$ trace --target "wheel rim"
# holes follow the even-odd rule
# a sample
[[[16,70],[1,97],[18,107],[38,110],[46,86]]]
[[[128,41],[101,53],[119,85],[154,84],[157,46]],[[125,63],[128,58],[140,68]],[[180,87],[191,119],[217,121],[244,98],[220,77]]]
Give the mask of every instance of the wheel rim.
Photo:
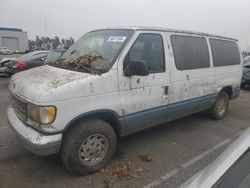
[[[92,166],[97,164],[103,160],[107,153],[108,149],[108,141],[106,137],[102,134],[94,134],[89,136],[81,143],[79,150],[79,158],[82,164],[88,166]]]
[[[217,111],[219,115],[219,116],[223,116],[225,114],[226,110],[227,102],[225,98],[221,98],[218,102]]]

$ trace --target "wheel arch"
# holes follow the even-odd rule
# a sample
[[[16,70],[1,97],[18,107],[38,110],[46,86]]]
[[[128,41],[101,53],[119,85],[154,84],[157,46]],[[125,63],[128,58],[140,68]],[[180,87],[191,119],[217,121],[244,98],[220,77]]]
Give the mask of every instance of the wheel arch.
[[[119,119],[118,117],[119,117],[117,113],[115,111],[103,109],[104,110],[98,110],[85,113],[79,115],[74,118],[68,123],[63,131],[64,133],[68,131],[74,125],[82,121],[89,119],[99,119],[104,121],[110,125],[113,129],[118,137],[120,136],[121,131]]]
[[[223,87],[220,92],[224,91],[225,92],[229,95],[229,99],[232,99],[233,93],[233,87],[230,85]]]

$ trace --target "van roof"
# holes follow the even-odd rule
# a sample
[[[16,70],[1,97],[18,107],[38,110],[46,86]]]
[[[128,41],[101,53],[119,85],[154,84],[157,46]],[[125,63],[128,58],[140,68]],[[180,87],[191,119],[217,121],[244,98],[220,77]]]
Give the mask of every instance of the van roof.
[[[231,40],[238,41],[237,39],[227,37],[218,35],[205,33],[201,32],[188,31],[188,30],[173,29],[158,27],[139,26],[125,26],[121,27],[117,27],[103,28],[104,29],[127,29],[138,30],[159,31],[170,32],[186,34],[191,34],[205,36],[219,38]]]

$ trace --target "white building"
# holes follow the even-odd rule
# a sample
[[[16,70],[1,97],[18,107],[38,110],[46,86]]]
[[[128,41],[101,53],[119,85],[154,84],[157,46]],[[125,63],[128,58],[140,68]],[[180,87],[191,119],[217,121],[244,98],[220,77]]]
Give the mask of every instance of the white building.
[[[17,51],[24,52],[29,49],[28,44],[28,39],[27,32],[23,31],[22,29],[12,28],[6,28],[0,27],[0,47],[7,47],[13,51]]]

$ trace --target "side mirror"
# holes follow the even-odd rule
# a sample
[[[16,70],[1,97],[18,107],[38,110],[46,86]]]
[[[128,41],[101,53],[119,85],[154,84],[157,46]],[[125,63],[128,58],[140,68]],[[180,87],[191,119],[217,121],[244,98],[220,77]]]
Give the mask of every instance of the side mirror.
[[[132,61],[134,62],[129,62],[125,67],[124,71],[124,75],[129,77],[130,76],[136,75],[139,76],[145,76],[149,75],[149,71],[148,67],[146,63],[142,61]]]

